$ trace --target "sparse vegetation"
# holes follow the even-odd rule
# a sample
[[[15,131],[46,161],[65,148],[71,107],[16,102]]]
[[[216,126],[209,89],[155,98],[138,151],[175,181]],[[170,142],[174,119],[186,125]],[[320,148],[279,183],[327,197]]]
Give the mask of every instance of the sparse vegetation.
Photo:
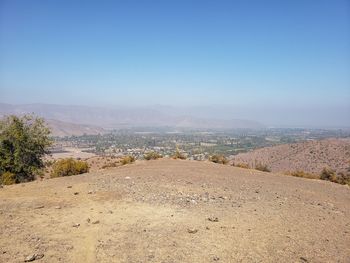
[[[130,155],[126,156],[124,156],[120,161],[121,164],[124,165],[129,164],[135,162],[135,157],[134,157]]]
[[[103,169],[117,167],[118,165],[118,163],[116,162],[111,162],[107,163],[103,165],[102,166],[101,168]]]
[[[271,172],[271,171],[266,164],[258,163],[256,164],[254,169],[257,170],[265,172]]]
[[[174,159],[178,159],[185,160],[186,158],[187,157],[178,150],[180,149],[176,149],[176,150],[175,154],[171,157]]]
[[[147,160],[155,160],[163,157],[162,156],[162,155],[156,152],[152,151],[150,152],[149,152],[145,154],[144,155],[144,159]]]
[[[228,162],[227,158],[225,156],[221,155],[212,155],[214,156],[210,156],[209,161],[220,164],[227,164]]]
[[[0,121],[0,169],[1,181],[7,183],[17,183],[34,180],[35,176],[44,165],[42,158],[44,155],[48,153],[48,148],[52,143],[51,139],[49,138],[50,132],[43,119],[28,115],[21,117],[11,115]]]
[[[69,176],[76,175],[88,172],[89,171],[89,167],[87,163],[85,161],[75,160],[72,158],[66,158],[68,159],[63,159],[58,161],[53,164],[53,170],[51,174],[51,177],[56,177]]]
[[[320,175],[320,179],[323,180],[332,181],[330,182],[335,182],[337,178],[336,172],[333,170],[329,168],[324,168],[321,173]]]
[[[317,175],[309,173],[299,170],[297,171],[291,172],[287,172],[284,174],[296,177],[298,177],[310,179],[319,179],[321,178]]]
[[[248,164],[244,163],[233,163],[233,166],[241,168],[249,169],[250,167]]]
[[[346,172],[341,172],[337,174],[335,171],[329,168],[324,168],[321,173],[320,178],[320,179],[329,181],[345,185],[345,184],[350,185],[350,168],[348,168]]]
[[[8,172],[6,172],[2,174],[0,178],[0,184],[7,185],[15,184],[16,182],[16,175],[14,173]]]

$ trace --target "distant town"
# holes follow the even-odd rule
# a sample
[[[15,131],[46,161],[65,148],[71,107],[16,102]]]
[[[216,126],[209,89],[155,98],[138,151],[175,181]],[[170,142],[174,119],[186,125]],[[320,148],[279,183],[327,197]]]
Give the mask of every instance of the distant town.
[[[63,137],[55,137],[55,143],[51,150],[52,154],[58,154],[66,152],[69,149],[78,149],[83,153],[104,156],[118,156],[129,155],[133,156],[137,159],[143,159],[144,155],[149,152],[154,152],[158,153],[164,157],[169,157],[173,155],[175,151],[179,151],[190,160],[205,160],[214,154],[219,154],[228,157],[241,153],[248,152],[259,148],[278,145],[282,144],[330,138],[344,138],[350,136],[350,130],[334,129],[335,130],[317,129],[306,129],[274,128],[257,130],[243,129],[228,131],[202,130],[176,130],[164,128],[156,131],[150,128],[136,128],[132,129],[110,131],[110,133],[101,135],[90,135]]]

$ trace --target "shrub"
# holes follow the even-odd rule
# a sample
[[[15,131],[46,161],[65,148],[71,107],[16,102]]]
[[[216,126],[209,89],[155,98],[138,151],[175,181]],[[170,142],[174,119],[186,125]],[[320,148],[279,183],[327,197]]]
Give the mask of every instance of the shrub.
[[[267,172],[271,172],[271,171],[266,164],[258,163],[255,165],[255,169],[260,171]]]
[[[227,164],[228,162],[227,158],[225,156],[221,155],[212,155],[214,156],[210,156],[209,161],[220,164]]]
[[[34,180],[34,176],[40,169],[44,167],[43,156],[48,153],[48,147],[53,143],[49,136],[50,132],[43,119],[27,115],[20,117],[13,115],[11,115],[0,121],[0,175],[8,172],[15,175],[15,181],[18,182],[29,181]]]
[[[185,160],[186,158],[186,156],[184,154],[180,153],[181,152],[177,149],[175,153],[172,157],[174,159],[178,159]]]
[[[340,172],[339,174],[338,172],[337,183],[345,185],[346,184],[350,186],[350,174],[349,172],[347,173]]]
[[[89,171],[89,167],[87,163],[88,162],[83,161],[75,160],[72,158],[66,158],[68,159],[63,159],[58,161],[53,164],[53,170],[51,174],[51,177],[55,177],[68,176],[80,174],[85,173]]]
[[[320,178],[321,180],[325,180],[329,181],[334,182],[338,179],[337,178],[335,171],[331,169],[327,168],[323,168],[322,173],[321,171]]]
[[[124,165],[129,164],[135,162],[135,157],[134,157],[130,155],[126,156],[124,156],[120,161],[121,164]]]
[[[118,163],[116,162],[112,162],[104,164],[101,168],[104,169],[108,168],[117,167],[118,165]]]
[[[342,172],[339,172],[337,175],[336,172],[333,170],[328,168],[324,168],[321,173],[320,178],[320,179],[329,181],[345,185],[346,184],[350,185],[350,174],[349,169],[346,173]]]
[[[309,173],[303,172],[305,171],[297,170],[299,171],[295,171],[290,173],[285,173],[288,175],[292,176],[305,178],[312,179],[319,179],[320,177],[316,175]]]
[[[153,152],[149,152],[145,154],[144,155],[144,159],[147,160],[155,160],[163,157],[162,156],[162,155],[156,152],[152,151]]]
[[[248,164],[244,163],[237,163],[235,164],[234,162],[233,166],[241,168],[249,169],[250,168]]]
[[[16,182],[16,174],[10,172],[6,172],[2,174],[0,178],[0,184],[7,185],[15,184]]]

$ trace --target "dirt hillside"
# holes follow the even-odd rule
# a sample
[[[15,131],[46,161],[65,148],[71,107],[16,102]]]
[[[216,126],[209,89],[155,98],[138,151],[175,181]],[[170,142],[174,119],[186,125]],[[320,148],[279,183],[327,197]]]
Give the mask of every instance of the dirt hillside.
[[[206,162],[186,161],[164,159],[156,161],[146,161],[102,171],[76,176],[39,181],[18,185],[6,186],[0,190],[0,262],[21,262],[33,259],[40,262],[225,262],[350,262],[350,187],[328,182],[278,175]]]
[[[338,172],[345,172],[350,165],[350,138],[345,139],[329,139],[314,141],[300,142],[302,143],[287,144],[259,149],[246,153],[238,154],[231,159],[235,163],[242,163],[249,164],[252,168],[257,163],[265,164],[274,172],[289,172],[298,171],[298,170],[310,173],[319,174],[325,166],[326,167],[331,168]]]

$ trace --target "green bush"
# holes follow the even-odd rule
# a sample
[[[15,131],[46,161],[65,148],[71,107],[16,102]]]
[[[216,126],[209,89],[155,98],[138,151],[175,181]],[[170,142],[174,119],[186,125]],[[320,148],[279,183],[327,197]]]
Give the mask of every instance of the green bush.
[[[7,172],[3,173],[0,177],[0,184],[7,185],[15,184],[16,182],[16,175],[14,173]]]
[[[130,155],[123,157],[120,161],[121,164],[124,165],[129,164],[135,162],[135,157],[134,157]]]
[[[149,152],[145,154],[144,155],[144,159],[147,160],[155,160],[163,157],[162,156],[162,155],[156,152],[152,151],[153,152]]]
[[[212,155],[214,156],[210,156],[209,161],[220,164],[227,164],[228,162],[227,158],[225,156],[221,155]]]
[[[83,161],[75,160],[72,158],[66,158],[68,159],[63,159],[58,161],[53,164],[53,170],[51,174],[51,177],[55,177],[68,176],[80,174],[85,173],[89,171],[89,167],[87,163],[88,162]]]
[[[266,164],[258,163],[255,165],[255,170],[257,170],[265,172],[271,172],[271,171]]]
[[[13,115],[6,117],[0,121],[0,175],[8,172],[15,175],[15,182],[21,182],[34,180],[35,175],[44,165],[43,156],[48,153],[48,148],[52,143],[50,136],[50,131],[43,119],[27,115],[20,117]]]

